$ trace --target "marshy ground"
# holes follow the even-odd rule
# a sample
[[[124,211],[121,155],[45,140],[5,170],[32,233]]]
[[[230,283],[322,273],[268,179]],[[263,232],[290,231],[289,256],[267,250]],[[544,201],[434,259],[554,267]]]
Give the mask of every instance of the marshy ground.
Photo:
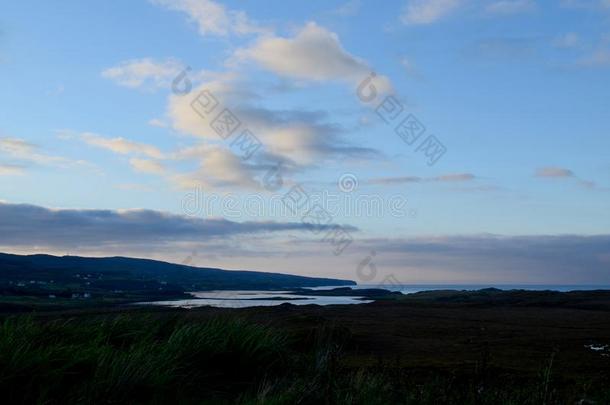
[[[0,332],[0,388],[7,403],[199,403],[290,404],[294,403],[385,404],[405,403],[422,404],[501,404],[610,403],[610,336],[610,292],[563,293],[486,291],[477,293],[429,292],[367,304],[320,307],[287,305],[238,309],[201,308],[189,310],[144,308],[106,308],[3,316]]]

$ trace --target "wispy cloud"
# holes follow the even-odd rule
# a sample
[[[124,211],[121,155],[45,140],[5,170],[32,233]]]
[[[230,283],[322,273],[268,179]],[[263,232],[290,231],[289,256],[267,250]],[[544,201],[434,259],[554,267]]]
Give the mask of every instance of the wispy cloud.
[[[400,59],[400,63],[403,67],[408,76],[419,79],[420,78],[422,78],[422,76],[418,69],[414,63],[410,58],[406,57],[403,57]]]
[[[135,172],[159,175],[178,188],[187,189],[195,187],[260,189],[263,185],[256,179],[282,161],[283,175],[287,177],[296,171],[316,166],[322,162],[331,159],[369,159],[380,155],[376,150],[351,144],[343,138],[344,129],[335,124],[325,122],[328,114],[318,111],[282,110],[272,110],[246,105],[237,106],[231,109],[252,132],[259,136],[264,148],[247,162],[232,150],[230,144],[218,145],[219,137],[192,107],[188,98],[172,96],[168,114],[175,130],[197,137],[196,143],[189,146],[183,146],[172,151],[164,152],[152,145],[133,141],[122,137],[108,137],[88,132],[77,134],[66,131],[60,135],[63,139],[79,139],[92,146],[130,157],[129,164]],[[179,165],[177,161],[192,161],[199,167],[194,170],[184,165]],[[220,90],[219,95],[227,94]]]
[[[156,61],[150,58],[143,59],[134,59],[122,62],[116,66],[105,69],[102,73],[102,77],[112,80],[122,86],[133,88],[142,88],[152,90],[159,88],[168,87],[173,79],[181,73],[186,67],[176,59],[170,59],[163,61]]]
[[[476,176],[470,173],[455,173],[453,174],[447,174],[439,176],[432,178],[434,181],[447,182],[458,182],[471,181],[476,179]]]
[[[337,15],[343,17],[348,17],[356,15],[360,10],[362,6],[362,0],[351,0],[342,4],[338,7],[331,11],[331,14]]]
[[[192,189],[197,187],[214,188],[227,188],[257,189],[261,187],[260,183],[256,181],[256,177],[261,169],[245,162],[229,150],[220,147],[204,145],[178,152],[183,156],[197,159],[199,162],[199,169],[191,172],[175,174],[170,180],[179,187],[185,189]]]
[[[566,63],[566,67],[573,69],[606,69],[610,67],[610,34],[606,33],[597,34],[597,38],[590,38],[590,36],[580,34],[576,32],[568,32],[555,36],[550,42],[553,47],[567,51],[566,55],[570,55],[570,60]],[[610,12],[610,5],[608,9]]]
[[[237,10],[232,10],[228,9],[222,4],[218,2],[209,0],[149,0],[154,4],[165,7],[171,10],[183,12],[187,14],[190,20],[197,25],[199,34],[203,36],[211,35],[224,36],[232,34],[237,35],[260,34],[268,33],[270,29],[262,26],[250,19],[245,12]]]
[[[580,43],[580,38],[578,34],[573,32],[569,32],[562,35],[557,36],[552,42],[553,46],[560,48],[573,48],[577,47]]]
[[[466,50],[466,53],[475,57],[488,60],[506,62],[518,61],[535,56],[537,53],[536,41],[531,38],[503,38],[488,38],[477,41],[473,46]]]
[[[80,134],[80,138],[89,145],[108,150],[122,155],[135,154],[145,155],[152,158],[159,159],[164,158],[164,154],[159,149],[154,146],[142,143],[135,142],[121,137],[109,138],[96,134],[88,132]]]
[[[21,175],[25,173],[24,167],[23,166],[8,164],[0,164],[0,176],[10,176]]]
[[[0,150],[4,152],[12,155],[18,157],[24,157],[31,156],[37,148],[37,146],[23,139],[17,138],[5,137],[0,139]]]
[[[165,128],[169,125],[164,120],[156,118],[155,118],[148,120],[148,124],[154,127],[163,128]]]
[[[580,59],[577,63],[578,67],[591,68],[603,68],[610,67],[610,47],[600,47],[591,54]]]
[[[133,167],[135,171],[143,173],[162,175],[166,173],[166,169],[162,163],[158,161],[147,159],[133,158],[129,160],[131,167]]]
[[[551,167],[543,167],[536,170],[534,176],[539,178],[554,179],[571,179],[581,186],[590,189],[596,189],[597,187],[596,183],[592,181],[582,179],[575,175],[575,174],[572,170],[560,167],[549,166]]]
[[[463,4],[463,0],[409,0],[406,5],[401,15],[401,21],[407,25],[422,25],[434,23],[446,17],[454,12]]]
[[[485,6],[485,10],[488,14],[501,15],[506,15],[517,14],[534,11],[537,7],[536,0],[499,0],[491,3]]]
[[[559,167],[543,167],[545,168],[540,168],[536,170],[535,176],[545,178],[569,178],[574,177],[574,174],[571,170]]]
[[[470,173],[452,173],[450,174],[441,175],[433,177],[406,176],[398,177],[388,177],[374,178],[367,181],[368,184],[381,185],[403,184],[429,182],[439,182],[450,183],[474,181],[478,177]]]
[[[0,154],[21,162],[38,165],[65,168],[81,164],[87,164],[83,161],[75,161],[62,157],[52,155],[43,151],[41,147],[24,139],[11,137],[0,137]]]

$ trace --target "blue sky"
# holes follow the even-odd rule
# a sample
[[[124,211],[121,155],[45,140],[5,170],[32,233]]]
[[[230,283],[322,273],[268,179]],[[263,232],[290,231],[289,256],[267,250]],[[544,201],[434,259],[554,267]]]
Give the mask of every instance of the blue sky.
[[[60,5],[41,1],[10,2],[0,6],[0,196],[5,215],[16,215],[36,232],[42,226],[71,237],[41,239],[21,230],[17,237],[0,238],[2,251],[94,255],[120,254],[215,266],[358,278],[358,263],[374,250],[379,279],[392,275],[402,282],[610,282],[610,248],[604,239],[610,227],[610,117],[606,103],[610,89],[610,2],[604,0],[547,2],[531,0],[402,0],[398,1],[218,2],[205,0],[99,1],[93,2],[64,1]],[[350,229],[354,242],[337,256],[322,233],[309,230],[301,213],[283,215],[270,207],[296,185],[323,199],[324,210],[332,212],[332,223]],[[189,105],[204,89],[212,92],[260,141],[263,146],[248,160],[215,133]],[[408,146],[393,130],[398,121],[386,124],[375,111],[386,97],[401,103],[404,115],[413,114],[427,129],[418,142]],[[148,241],[105,238],[103,244],[84,243],[90,233],[125,233],[125,228],[142,226],[156,236]],[[539,255],[530,252],[538,244],[575,249],[574,260],[553,273],[557,252]],[[417,146],[433,134],[447,150],[432,166]],[[356,88],[374,70],[378,97],[370,104],[358,99]],[[270,191],[260,182],[276,163],[282,162],[283,188]],[[514,248],[524,261],[509,262],[502,272],[486,270],[497,265],[487,253],[490,248],[500,257]],[[169,229],[160,218],[191,221],[198,238]],[[183,71],[191,85],[188,95],[173,92],[172,83]],[[370,205],[372,200],[382,202],[367,216],[350,212],[356,200]],[[210,209],[184,209],[193,194],[202,206],[216,198]],[[337,186],[340,179],[356,179],[357,187],[350,191]],[[415,252],[407,246],[424,244],[439,247]],[[15,231],[16,223],[5,219],[4,233]],[[328,198],[339,201],[339,209],[330,208]]]

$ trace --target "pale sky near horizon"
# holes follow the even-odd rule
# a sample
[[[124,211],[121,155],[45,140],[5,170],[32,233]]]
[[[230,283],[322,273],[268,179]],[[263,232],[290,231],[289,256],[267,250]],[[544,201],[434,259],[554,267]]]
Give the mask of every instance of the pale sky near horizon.
[[[5,1],[0,7],[0,252],[137,256],[205,266],[346,278],[369,284],[392,282],[610,284],[610,0],[442,0],[259,2],[194,0],[62,1]],[[297,187],[310,197],[305,205],[289,210],[284,199]],[[213,121],[226,107],[239,122],[233,133]],[[192,106],[206,93],[219,104],[203,117]],[[413,117],[422,125],[402,139],[395,129]],[[260,141],[260,147],[244,150],[239,143],[246,129]],[[279,163],[282,186],[264,187]]]

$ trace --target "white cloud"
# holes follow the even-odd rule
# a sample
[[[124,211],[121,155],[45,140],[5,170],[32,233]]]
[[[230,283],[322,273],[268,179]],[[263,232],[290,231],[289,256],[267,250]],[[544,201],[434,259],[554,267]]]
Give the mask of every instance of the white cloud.
[[[152,158],[159,159],[165,158],[164,157],[163,153],[157,148],[151,145],[131,141],[121,137],[112,138],[108,138],[92,133],[83,133],[79,137],[88,144],[97,147],[112,151],[112,152],[125,155],[130,154],[138,154],[145,155]]]
[[[24,174],[24,168],[18,165],[4,164],[0,164],[0,176],[9,176],[20,175]]]
[[[487,5],[485,8],[485,11],[490,14],[497,14],[502,15],[517,14],[531,11],[535,10],[537,6],[535,0],[500,0]]]
[[[18,160],[47,166],[66,167],[76,164],[81,164],[85,162],[79,161],[75,162],[65,158],[50,155],[41,151],[38,146],[23,139],[8,137],[0,138],[0,153]]]
[[[154,4],[165,7],[171,10],[183,12],[189,16],[189,19],[197,24],[199,33],[203,36],[210,35],[226,36],[230,34],[246,35],[249,34],[260,34],[270,31],[266,28],[262,27],[251,21],[247,15],[242,11],[229,10],[223,5],[217,2],[209,0],[150,0]]]
[[[234,83],[236,76],[232,74],[227,74],[206,82],[197,87],[192,90],[191,95],[185,96],[173,94],[169,97],[167,114],[171,122],[173,129],[179,132],[212,140],[218,140],[220,139],[209,126],[214,116],[207,116],[198,114],[193,108],[191,104],[195,99],[202,100],[199,97],[202,91],[206,90],[222,105],[232,105],[236,101],[243,101],[238,88]]]
[[[187,159],[201,161],[201,168],[195,172],[174,174],[166,176],[183,188],[204,184],[210,186],[240,185],[246,187],[258,186],[255,177],[279,161],[286,163],[289,174],[298,168],[319,164],[329,157],[361,157],[372,156],[376,152],[368,148],[352,146],[341,138],[343,130],[337,125],[327,122],[325,117],[310,111],[272,110],[254,107],[261,97],[252,92],[242,76],[235,71],[220,73],[206,72],[187,96],[176,94],[169,94],[167,112],[168,124],[176,131],[199,138],[202,144],[175,152],[167,157],[171,159]],[[278,75],[293,79],[317,82],[324,81],[343,81],[355,86],[370,74],[371,69],[365,62],[344,50],[336,34],[310,22],[292,37],[286,38],[270,35],[262,36],[249,47],[238,50],[228,62],[232,67],[251,61]],[[224,140],[210,127],[211,122],[224,107],[229,108],[241,123],[233,138],[247,127],[262,141],[264,153],[258,153],[253,160],[246,164],[230,150],[230,140]],[[210,92],[219,108],[212,114],[198,114],[191,105],[202,91]],[[389,80],[383,76],[377,76],[373,81],[379,93],[389,92],[391,88]],[[220,144],[227,149],[213,148],[213,144]],[[160,121],[150,121],[154,125],[161,125]]]
[[[165,168],[160,162],[153,160],[136,158],[132,158],[129,162],[132,167],[133,167],[135,171],[143,173],[155,174],[159,175],[163,175],[167,172]]]
[[[152,126],[160,128],[165,128],[169,125],[164,121],[163,120],[156,118],[152,118],[154,119],[149,120],[148,123],[151,127]]]
[[[122,62],[118,65],[104,70],[102,73],[103,77],[114,81],[119,85],[131,88],[139,88],[154,89],[168,87],[173,79],[179,75],[186,67],[178,60],[170,59],[163,61],[156,61],[150,58],[134,59]]]
[[[415,78],[419,78],[422,76],[421,75],[418,70],[414,63],[408,58],[406,57],[402,57],[400,61],[400,63],[406,71],[407,75]]]
[[[331,11],[331,14],[337,15],[343,17],[348,17],[356,15],[360,10],[362,6],[362,0],[351,0],[342,4],[335,9]]]
[[[446,17],[458,9],[462,2],[461,0],[409,0],[402,13],[401,20],[405,25],[421,25],[433,23]]]
[[[251,47],[239,49],[229,63],[253,61],[265,69],[282,76],[300,80],[319,81],[337,80],[347,81],[351,84],[357,84],[367,77],[372,70],[365,61],[352,55],[345,50],[336,34],[318,25],[314,22],[309,22],[294,37],[288,38],[273,36],[263,36]],[[392,89],[389,79],[384,76],[377,76],[375,83],[380,92],[388,92]]]
[[[553,46],[560,48],[572,48],[576,47],[580,44],[580,40],[579,35],[573,32],[568,33],[564,34],[557,37],[553,40]]]
[[[0,150],[2,151],[18,157],[31,155],[37,147],[33,144],[26,141],[18,138],[5,137],[0,139]]]
[[[259,188],[260,184],[255,179],[256,172],[253,167],[244,162],[237,156],[229,150],[218,147],[210,147],[202,145],[198,148],[192,149],[183,154],[187,156],[196,157],[200,158],[200,168],[194,172],[175,175],[172,180],[176,184],[181,188],[189,189],[197,187],[213,188],[236,187],[255,189]]]
[[[581,59],[577,64],[578,66],[583,67],[597,68],[610,67],[610,49],[604,48],[599,48],[592,54],[588,56]]]
[[[225,142],[227,146],[247,127],[261,142],[266,153],[262,158],[272,155],[276,158],[300,166],[313,165],[333,156],[365,157],[376,155],[373,150],[363,147],[355,147],[341,139],[344,131],[341,127],[328,121],[325,113],[317,111],[273,110],[252,106],[249,100],[237,91],[245,91],[243,85],[228,77],[224,80],[217,80],[205,83],[193,91],[194,96],[187,97],[172,95],[169,100],[168,115],[176,131],[200,138],[206,142]],[[212,121],[224,107],[228,107],[235,117],[241,122],[231,140],[224,141],[211,127]],[[192,101],[199,98],[205,103],[209,97],[214,97],[214,103],[218,101],[218,107],[213,113],[200,115],[193,109]],[[257,163],[270,164],[269,160]],[[201,93],[206,95],[198,97]]]

